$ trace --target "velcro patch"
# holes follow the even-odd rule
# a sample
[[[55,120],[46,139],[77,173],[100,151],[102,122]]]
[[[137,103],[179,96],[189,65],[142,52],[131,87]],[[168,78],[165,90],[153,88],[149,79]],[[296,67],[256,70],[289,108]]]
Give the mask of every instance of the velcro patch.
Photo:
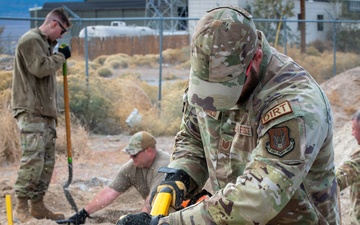
[[[266,149],[270,154],[275,155],[281,157],[285,155],[294,149],[295,142],[293,138],[290,138],[290,130],[289,128],[285,126],[286,127],[280,127],[272,128],[267,132],[269,136],[269,142],[266,143]]]
[[[220,115],[220,111],[215,111],[205,110],[205,113],[209,116],[216,120],[218,120]]]
[[[222,151],[228,152],[230,149],[232,141],[225,140],[223,137],[220,142],[220,146]]]
[[[239,124],[241,123],[236,123],[235,132],[241,135],[246,136],[252,136],[252,130],[251,126],[245,125]]]
[[[277,105],[272,108],[262,116],[261,120],[263,124],[265,124],[269,122],[274,119],[286,114],[290,113],[294,112],[293,111],[289,102],[287,101],[285,101]]]

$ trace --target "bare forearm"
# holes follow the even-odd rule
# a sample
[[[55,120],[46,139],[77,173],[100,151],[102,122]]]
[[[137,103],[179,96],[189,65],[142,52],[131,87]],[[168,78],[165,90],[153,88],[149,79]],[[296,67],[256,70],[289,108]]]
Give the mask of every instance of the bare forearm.
[[[85,208],[85,209],[90,215],[104,208],[112,203],[116,198],[122,194],[108,187],[106,187],[100,191],[92,200],[90,203],[89,202]]]

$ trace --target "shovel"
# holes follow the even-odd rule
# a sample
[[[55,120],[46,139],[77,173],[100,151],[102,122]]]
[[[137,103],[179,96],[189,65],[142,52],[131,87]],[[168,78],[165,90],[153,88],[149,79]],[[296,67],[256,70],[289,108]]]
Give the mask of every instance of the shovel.
[[[69,174],[68,179],[66,183],[63,187],[64,191],[64,193],[67,199],[73,210],[77,213],[78,213],[78,209],[74,200],[71,195],[71,194],[68,189],[69,185],[71,184],[73,175],[72,158],[71,136],[70,125],[70,114],[69,99],[68,92],[67,71],[67,64],[66,60],[63,66],[63,75],[64,95],[65,116],[66,128],[66,132],[67,150],[67,154],[68,168]]]

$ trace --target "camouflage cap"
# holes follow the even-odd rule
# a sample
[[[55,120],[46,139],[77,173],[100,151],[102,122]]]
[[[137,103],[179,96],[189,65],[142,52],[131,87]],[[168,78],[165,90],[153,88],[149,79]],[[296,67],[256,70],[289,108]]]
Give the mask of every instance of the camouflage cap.
[[[228,109],[234,106],[239,99],[245,79],[247,68],[254,56],[257,45],[257,31],[251,15],[243,9],[231,6],[214,8],[206,13],[198,22],[193,35],[191,45],[191,55],[190,62],[191,66],[188,93],[190,105],[212,111],[219,111]]]
[[[155,147],[156,143],[156,141],[154,137],[149,133],[144,131],[140,131],[140,132],[135,133],[131,138],[128,145],[123,149],[123,152],[125,152],[129,154],[130,155],[135,155],[142,151],[143,151],[150,147]]]

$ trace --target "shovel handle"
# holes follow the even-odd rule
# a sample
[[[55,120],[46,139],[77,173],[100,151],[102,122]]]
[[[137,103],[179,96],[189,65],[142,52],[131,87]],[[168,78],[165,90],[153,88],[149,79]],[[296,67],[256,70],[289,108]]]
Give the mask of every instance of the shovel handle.
[[[65,60],[65,62],[63,65],[63,75],[64,93],[64,98],[65,114],[66,132],[67,150],[67,156],[69,164],[71,162],[72,164],[72,154],[71,139],[70,120],[70,116],[69,97],[68,91],[67,72],[67,63]]]
[[[69,172],[69,176],[67,181],[63,188],[64,188],[64,192],[67,199],[70,204],[76,213],[78,212],[78,209],[74,200],[71,195],[70,191],[68,189],[69,185],[71,184],[73,175],[72,162],[72,151],[71,140],[70,119],[70,115],[69,96],[68,92],[67,71],[67,63],[66,60],[63,66],[63,74],[64,94],[65,118],[66,131],[67,151],[68,168]],[[65,223],[68,221],[62,221]]]

